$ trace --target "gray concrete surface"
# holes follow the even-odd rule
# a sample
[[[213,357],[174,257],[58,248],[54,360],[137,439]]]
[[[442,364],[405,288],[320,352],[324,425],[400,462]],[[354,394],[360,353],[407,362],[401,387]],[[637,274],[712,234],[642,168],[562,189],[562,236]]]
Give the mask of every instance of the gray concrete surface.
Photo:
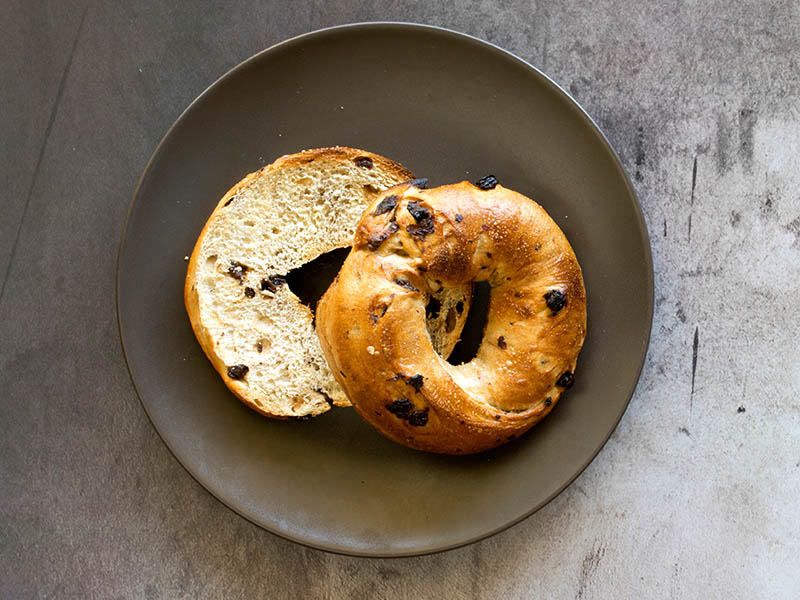
[[[176,3],[4,0],[0,5],[0,171],[3,183],[0,252],[0,598],[683,598],[800,598],[800,348],[800,4],[788,1],[630,3],[622,0],[436,2],[234,2]],[[114,302],[115,257],[122,224],[136,180],[160,137],[187,104],[224,70],[275,41],[337,23],[383,19],[416,21],[451,27],[495,42],[544,69],[580,101],[606,132],[635,181],[651,232],[656,274],[656,312],[648,360],[631,406],[607,446],[574,485],[534,516],[500,535],[462,549],[426,558],[366,561],[311,551],[262,531],[224,508],[189,476],[167,451],[141,409],[128,377],[118,340]]]

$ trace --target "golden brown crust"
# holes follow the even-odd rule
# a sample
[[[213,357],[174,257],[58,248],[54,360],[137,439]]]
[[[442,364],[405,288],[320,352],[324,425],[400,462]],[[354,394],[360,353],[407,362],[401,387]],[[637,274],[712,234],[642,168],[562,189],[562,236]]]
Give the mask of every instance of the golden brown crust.
[[[189,260],[184,289],[184,301],[193,331],[204,352],[230,391],[249,407],[266,416],[278,419],[291,419],[291,416],[271,412],[255,401],[248,386],[241,380],[232,379],[227,373],[228,366],[222,360],[215,350],[215,340],[202,320],[197,282],[197,277],[202,244],[210,226],[220,211],[233,196],[266,173],[304,163],[319,158],[331,158],[339,160],[355,160],[361,157],[366,157],[385,172],[393,175],[400,181],[411,179],[415,176],[401,165],[382,156],[359,149],[338,146],[306,150],[298,153],[281,156],[272,163],[246,176],[223,195],[201,231]],[[316,416],[319,412],[310,415]]]
[[[365,212],[358,226],[353,249],[338,277],[320,301],[317,314],[317,331],[332,371],[361,416],[389,438],[410,447],[439,453],[468,454],[501,445],[527,431],[553,409],[571,379],[586,333],[586,298],[581,271],[572,249],[561,230],[536,202],[500,186],[486,191],[465,182],[423,191],[406,184],[387,190]],[[450,366],[434,352],[424,326],[425,305],[433,283],[438,280],[448,287],[485,279],[493,286],[484,338],[476,357],[466,365]],[[398,196],[392,211],[377,215],[376,207],[389,196]],[[380,318],[369,317],[374,305],[387,306]],[[369,241],[390,231],[377,249]],[[556,292],[563,294],[566,304],[561,308]]]

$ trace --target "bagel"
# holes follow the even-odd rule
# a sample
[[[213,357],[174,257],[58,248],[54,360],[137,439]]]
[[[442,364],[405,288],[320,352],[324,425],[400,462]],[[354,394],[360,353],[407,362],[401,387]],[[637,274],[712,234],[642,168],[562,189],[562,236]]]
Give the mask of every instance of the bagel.
[[[586,298],[580,266],[566,237],[541,206],[523,195],[502,187],[490,175],[474,185],[466,182],[425,190],[408,183],[389,189],[366,210],[357,227],[353,246],[337,277],[318,305],[317,330],[328,364],[360,415],[386,437],[414,449],[447,454],[468,454],[491,449],[523,434],[550,412],[572,383],[578,355],[586,335]],[[441,288],[457,289],[484,280],[491,285],[489,310],[482,343],[472,361],[456,366],[448,364],[434,349],[425,326],[425,307],[432,294]],[[375,209],[391,203],[389,212]],[[369,241],[381,238],[379,247]]]
[[[332,250],[349,246],[362,211],[382,190],[413,178],[413,174],[396,162],[360,149],[336,147],[310,150],[285,156],[240,181],[222,197],[200,233],[188,264],[184,296],[189,319],[200,345],[228,388],[248,406],[267,416],[283,419],[304,419],[326,412],[332,404],[350,406],[345,394],[335,381],[322,354],[314,328],[313,306],[305,305],[286,282],[288,273]],[[441,310],[429,314],[429,325],[435,333],[438,350],[448,355],[457,341],[467,315],[450,309],[471,302],[468,294],[441,293],[436,297]]]

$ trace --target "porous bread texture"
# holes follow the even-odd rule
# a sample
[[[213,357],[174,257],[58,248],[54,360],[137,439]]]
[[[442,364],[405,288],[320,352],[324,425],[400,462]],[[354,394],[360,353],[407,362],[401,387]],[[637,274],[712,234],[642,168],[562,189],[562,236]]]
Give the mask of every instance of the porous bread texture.
[[[201,233],[190,260],[185,287],[186,306],[196,337],[225,383],[244,403],[263,414],[274,418],[305,418],[326,412],[332,404],[349,407],[348,399],[328,368],[315,332],[312,311],[298,299],[281,277],[330,250],[350,246],[361,213],[381,191],[414,177],[401,165],[375,154],[352,148],[337,147],[312,150],[283,157],[245,178],[223,196]],[[466,318],[466,309],[453,323],[445,310],[431,321],[442,351],[447,355],[457,341]],[[239,364],[248,367],[243,377],[228,371]],[[441,304],[448,309],[463,299],[448,297]]]

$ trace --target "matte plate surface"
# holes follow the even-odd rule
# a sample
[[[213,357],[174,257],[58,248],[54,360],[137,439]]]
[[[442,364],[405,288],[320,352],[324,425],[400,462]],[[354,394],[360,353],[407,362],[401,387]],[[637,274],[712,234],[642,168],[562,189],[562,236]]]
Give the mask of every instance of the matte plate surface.
[[[170,449],[190,473],[217,498],[242,515],[278,535],[325,550],[371,556],[402,556],[453,548],[501,530],[537,510],[565,488],[597,454],[619,421],[635,388],[649,340],[653,299],[652,267],[647,230],[631,186],[607,140],[580,107],[546,76],[521,60],[490,44],[446,30],[406,24],[367,24],[328,29],[288,40],[247,60],[217,81],[184,112],[162,141],[147,166],[133,200],[119,256],[118,309],[121,336],[132,379],[147,413]],[[181,297],[186,263],[201,228],[221,195],[242,177],[283,154],[335,144],[367,149],[399,161],[434,186],[494,173],[504,185],[537,199],[565,231],[582,265],[588,296],[589,334],[576,372],[576,384],[550,416],[523,438],[494,451],[469,457],[446,457],[415,452],[383,439],[349,409],[337,409],[309,422],[273,421],[250,411],[226,390],[193,336]]]

